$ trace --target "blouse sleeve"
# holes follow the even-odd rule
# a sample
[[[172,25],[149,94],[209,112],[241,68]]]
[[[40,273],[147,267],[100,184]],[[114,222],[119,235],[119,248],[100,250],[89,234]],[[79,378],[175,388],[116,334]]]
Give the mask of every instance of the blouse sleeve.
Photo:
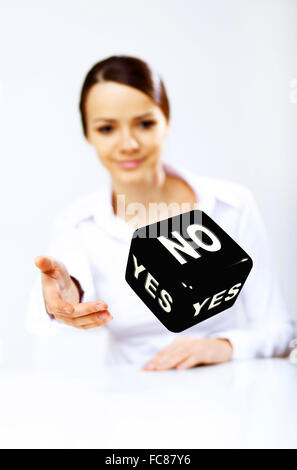
[[[281,357],[289,355],[289,343],[293,339],[295,327],[293,320],[288,312],[272,255],[273,254],[264,223],[257,205],[250,191],[246,189],[246,202],[242,211],[237,234],[237,242],[251,257],[253,261],[253,267],[241,291],[246,319],[246,328],[242,329],[237,328],[219,332],[212,336],[229,339],[233,347],[233,359],[245,359],[261,357]]]
[[[90,266],[84,252],[79,231],[79,224],[74,224],[70,217],[66,215],[59,215],[53,224],[51,232],[49,246],[46,255],[51,256],[62,262],[66,267],[71,277],[78,281],[81,288],[80,295],[82,301],[92,301],[96,299],[95,290]],[[41,275],[38,271],[30,293],[27,307],[26,328],[29,333],[45,335],[54,335],[59,334],[65,328],[69,329],[69,326],[57,320],[51,315],[47,313],[42,293]]]

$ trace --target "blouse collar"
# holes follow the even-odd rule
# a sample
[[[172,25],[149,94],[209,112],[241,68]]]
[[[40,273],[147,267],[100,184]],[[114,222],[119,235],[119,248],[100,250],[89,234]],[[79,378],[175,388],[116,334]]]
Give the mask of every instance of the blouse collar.
[[[112,185],[110,177],[107,183],[102,186],[100,190],[96,192],[95,205],[93,213],[96,224],[107,233],[114,238],[120,239],[124,242],[130,242],[135,229],[133,226],[121,218],[114,214],[112,203]],[[184,167],[163,161],[162,163],[165,173],[176,176],[186,181],[191,187],[197,196],[198,202],[198,209],[203,211],[211,216],[214,208],[215,202],[214,194],[212,194],[203,178],[193,173]]]

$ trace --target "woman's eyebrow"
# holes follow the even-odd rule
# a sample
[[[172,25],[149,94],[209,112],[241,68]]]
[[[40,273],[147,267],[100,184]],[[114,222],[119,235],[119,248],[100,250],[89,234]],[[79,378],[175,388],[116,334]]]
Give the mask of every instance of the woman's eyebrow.
[[[112,122],[118,122],[114,119],[106,118],[101,117],[99,118],[95,118],[91,121],[94,123],[99,121]],[[142,115],[132,118],[134,120],[140,119],[146,117],[151,116],[154,114],[151,112],[149,112]]]

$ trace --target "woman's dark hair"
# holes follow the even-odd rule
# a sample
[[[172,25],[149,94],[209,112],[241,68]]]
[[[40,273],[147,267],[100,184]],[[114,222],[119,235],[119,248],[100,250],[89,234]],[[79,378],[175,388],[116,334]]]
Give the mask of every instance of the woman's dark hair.
[[[163,111],[168,123],[170,118],[170,109],[167,94],[163,82],[158,74],[143,60],[129,56],[121,55],[119,56],[112,56],[97,63],[93,66],[87,74],[82,87],[79,106],[84,134],[86,137],[87,133],[85,114],[85,104],[87,95],[91,87],[98,83],[106,81],[112,81],[131,86],[147,94],[152,100]]]

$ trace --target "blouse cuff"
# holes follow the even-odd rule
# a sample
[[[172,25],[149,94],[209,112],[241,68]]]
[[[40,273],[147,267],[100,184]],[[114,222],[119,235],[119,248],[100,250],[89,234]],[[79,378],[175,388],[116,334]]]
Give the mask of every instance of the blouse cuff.
[[[289,322],[288,324],[278,324],[267,326],[264,328],[252,329],[252,328],[244,330],[242,329],[231,329],[227,331],[222,331],[211,335],[212,337],[225,338],[231,342],[233,349],[232,359],[235,360],[252,359],[258,357],[286,357],[289,352],[289,345],[290,341],[294,335],[294,330]]]

